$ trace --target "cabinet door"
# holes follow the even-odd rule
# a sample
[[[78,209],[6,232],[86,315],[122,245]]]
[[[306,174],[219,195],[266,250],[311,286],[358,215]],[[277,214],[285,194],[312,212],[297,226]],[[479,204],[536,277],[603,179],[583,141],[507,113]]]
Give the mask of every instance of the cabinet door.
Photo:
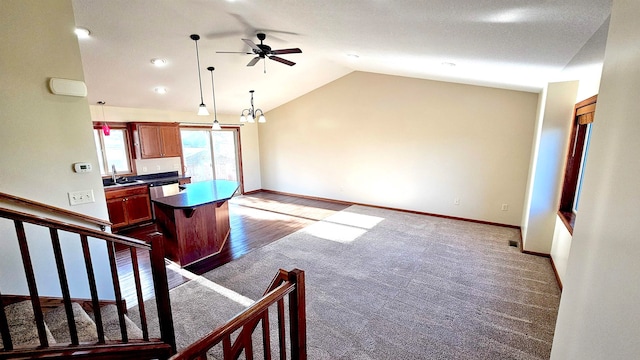
[[[143,158],[158,158],[162,156],[162,145],[159,133],[159,130],[157,126],[147,125],[139,125],[138,128],[139,140],[141,156]]]
[[[107,205],[109,216],[110,221],[112,224],[112,231],[120,227],[127,225],[126,213],[125,212],[124,198],[115,198],[113,199],[107,200]]]
[[[125,204],[128,224],[131,225],[142,222],[146,221],[151,220],[152,216],[151,213],[149,195],[133,195],[126,198]]]
[[[182,148],[180,134],[178,126],[160,126],[159,131],[162,144],[161,157],[180,157],[182,154]]]

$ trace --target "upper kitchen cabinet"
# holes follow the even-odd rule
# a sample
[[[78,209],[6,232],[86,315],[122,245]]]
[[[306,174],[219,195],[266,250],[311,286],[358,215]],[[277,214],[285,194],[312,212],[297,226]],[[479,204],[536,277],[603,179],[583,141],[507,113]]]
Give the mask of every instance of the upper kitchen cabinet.
[[[129,123],[133,136],[133,143],[137,159],[143,159],[173,157],[181,157],[182,153],[181,140],[178,123]]]

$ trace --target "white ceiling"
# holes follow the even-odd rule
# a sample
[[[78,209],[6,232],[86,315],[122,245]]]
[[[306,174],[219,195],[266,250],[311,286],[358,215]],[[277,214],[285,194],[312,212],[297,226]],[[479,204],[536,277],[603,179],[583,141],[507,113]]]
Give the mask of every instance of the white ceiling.
[[[355,70],[419,78],[441,80],[529,91],[537,91],[565,67],[609,16],[611,0],[257,0],[73,0],[76,24],[91,30],[91,38],[79,40],[90,104],[105,100],[106,105],[195,112],[200,102],[194,40],[189,39],[189,34],[199,34],[202,39],[198,42],[205,104],[212,110],[211,76],[206,66],[214,66],[217,113],[237,114],[249,105],[249,90],[255,90],[255,105],[266,111],[274,108]],[[293,68],[268,59],[265,75],[262,61],[253,67],[245,66],[254,56],[242,54],[220,54],[215,51],[245,51],[250,49],[240,38],[249,38],[258,44],[257,32],[267,33],[266,43],[274,49],[300,47],[304,53],[280,56],[297,63]],[[164,58],[169,63],[161,68],[153,67],[151,58]],[[158,86],[166,86],[168,93],[160,96],[152,90]],[[358,54],[357,62],[350,59],[346,54]]]

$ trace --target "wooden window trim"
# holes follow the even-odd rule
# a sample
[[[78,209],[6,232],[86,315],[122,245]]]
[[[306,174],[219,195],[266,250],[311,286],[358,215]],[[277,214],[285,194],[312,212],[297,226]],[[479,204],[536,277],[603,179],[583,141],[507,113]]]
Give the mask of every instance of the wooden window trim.
[[[133,176],[137,174],[137,172],[132,150],[132,136],[131,132],[126,123],[99,122],[93,122],[93,130],[102,130],[102,125],[106,124],[112,129],[125,130],[125,144],[127,148],[128,159],[130,164],[131,172],[127,173],[117,174],[120,176]],[[112,175],[106,175],[101,178],[110,178]]]
[[[592,122],[597,100],[597,94],[576,104],[575,103],[572,120],[572,127],[567,154],[567,158],[561,198],[559,206],[558,215],[565,225],[568,231],[572,234],[576,216],[573,210],[574,201],[577,189],[577,184],[581,167],[581,162],[584,149],[584,144],[586,137],[587,125]]]
[[[241,125],[221,125],[222,130],[235,130],[237,137],[238,156],[240,160],[238,165],[240,189],[240,194],[245,194],[244,190],[244,186],[242,152],[241,129]],[[180,129],[194,129],[201,130],[206,129],[211,130],[211,125],[190,124],[186,125],[180,125]],[[183,164],[183,175],[184,173],[184,152],[183,154],[182,160]]]

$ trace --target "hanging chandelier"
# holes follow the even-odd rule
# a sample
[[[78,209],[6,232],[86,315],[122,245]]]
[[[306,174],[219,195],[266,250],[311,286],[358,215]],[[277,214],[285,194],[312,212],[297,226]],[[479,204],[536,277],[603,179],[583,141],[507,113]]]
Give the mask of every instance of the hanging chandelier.
[[[198,47],[198,43],[197,43],[200,38],[200,36],[196,34],[193,34],[189,36],[195,42],[197,61],[197,66],[200,92],[201,100],[198,111],[198,115],[203,116],[208,116],[209,114],[205,104],[204,103],[203,99],[202,84],[200,72],[199,54]]]
[[[260,109],[254,109],[254,105],[253,96],[254,90],[250,90],[251,98],[251,107],[247,109],[243,109],[241,114],[240,121],[242,123],[246,122],[250,123],[254,123],[256,118],[260,113],[258,121],[260,123],[265,123],[266,119],[262,110]]]

